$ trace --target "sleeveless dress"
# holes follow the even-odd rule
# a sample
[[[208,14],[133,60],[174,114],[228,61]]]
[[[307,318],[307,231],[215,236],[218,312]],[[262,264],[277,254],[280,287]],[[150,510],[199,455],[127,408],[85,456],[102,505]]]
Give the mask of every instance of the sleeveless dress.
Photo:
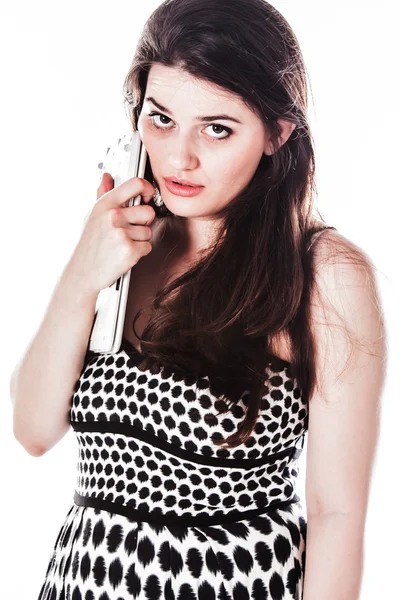
[[[74,496],[53,548],[38,600],[243,600],[301,600],[305,566],[306,520],[302,504],[295,488],[298,474],[298,459],[302,451],[308,426],[308,407],[295,380],[290,373],[291,363],[273,356],[267,367],[262,409],[252,435],[244,444],[229,450],[214,445],[210,436],[225,437],[237,429],[247,405],[248,393],[227,413],[218,415],[221,399],[211,394],[208,377],[184,376],[165,367],[140,370],[141,354],[124,337],[120,350],[113,354],[88,353],[71,400],[70,421],[78,443],[77,479]]]

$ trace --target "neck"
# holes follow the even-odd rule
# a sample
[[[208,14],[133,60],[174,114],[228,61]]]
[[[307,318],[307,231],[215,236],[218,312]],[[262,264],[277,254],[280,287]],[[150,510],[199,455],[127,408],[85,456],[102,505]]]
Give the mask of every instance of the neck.
[[[198,219],[174,216],[170,220],[170,225],[167,235],[170,243],[175,247],[178,253],[193,258],[198,257],[201,252],[208,249],[213,242],[218,231],[218,222],[207,219]]]

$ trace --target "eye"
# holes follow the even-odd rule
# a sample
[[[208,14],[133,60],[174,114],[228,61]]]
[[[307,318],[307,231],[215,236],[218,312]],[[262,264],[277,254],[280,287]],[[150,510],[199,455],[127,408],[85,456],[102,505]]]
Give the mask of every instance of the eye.
[[[154,116],[165,118],[163,119],[171,120],[165,115],[160,113],[152,112],[148,114],[150,117],[156,117]],[[152,118],[151,120],[154,126],[159,129],[169,129],[165,127],[160,127],[160,126],[155,124],[154,119]]]
[[[216,123],[214,123],[207,126],[207,127],[211,127],[219,129],[226,133],[225,137],[220,137],[210,136],[214,141],[224,140],[228,139],[233,133],[231,129]],[[161,126],[156,124],[153,117],[158,117],[168,120],[166,121],[171,121],[171,119],[162,113],[158,113],[153,111],[147,115],[151,118],[152,126],[160,130],[168,130],[172,127],[167,127]],[[219,133],[217,132],[214,131],[214,133]]]

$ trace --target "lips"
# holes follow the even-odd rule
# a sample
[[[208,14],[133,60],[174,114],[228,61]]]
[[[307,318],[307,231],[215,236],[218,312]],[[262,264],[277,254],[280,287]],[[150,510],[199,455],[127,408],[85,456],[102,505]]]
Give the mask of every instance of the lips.
[[[203,187],[201,185],[191,181],[182,178],[182,179],[171,177],[167,177],[164,179],[168,182],[176,184],[183,186],[198,187]]]
[[[197,195],[201,193],[204,186],[182,185],[173,181],[173,177],[169,179],[165,179],[165,185],[168,191],[173,194],[177,196],[186,197],[192,197]]]

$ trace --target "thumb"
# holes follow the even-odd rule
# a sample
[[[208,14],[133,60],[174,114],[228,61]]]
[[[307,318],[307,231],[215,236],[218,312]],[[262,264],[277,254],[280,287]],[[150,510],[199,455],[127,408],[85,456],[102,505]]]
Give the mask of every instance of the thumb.
[[[106,193],[114,188],[114,180],[110,173],[107,172],[103,172],[100,184],[97,190],[97,200]]]

